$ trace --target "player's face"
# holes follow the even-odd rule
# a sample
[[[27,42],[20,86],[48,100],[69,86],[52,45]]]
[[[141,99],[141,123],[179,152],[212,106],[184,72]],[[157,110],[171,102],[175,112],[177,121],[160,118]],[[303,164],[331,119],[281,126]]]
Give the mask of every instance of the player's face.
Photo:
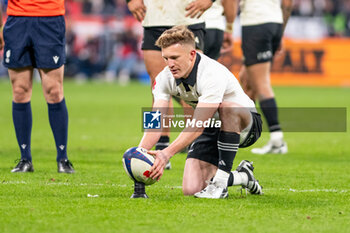
[[[192,69],[194,58],[195,60],[196,51],[189,45],[174,44],[166,48],[162,48],[162,55],[174,78],[185,78],[188,76]]]

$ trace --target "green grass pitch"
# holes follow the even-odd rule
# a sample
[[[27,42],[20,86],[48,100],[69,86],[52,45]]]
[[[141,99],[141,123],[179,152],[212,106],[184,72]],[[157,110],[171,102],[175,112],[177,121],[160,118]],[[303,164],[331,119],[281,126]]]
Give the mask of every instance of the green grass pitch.
[[[229,198],[225,200],[203,200],[183,196],[181,190],[185,154],[179,154],[172,158],[173,169],[165,172],[161,181],[147,188],[148,200],[131,200],[132,183],[123,170],[121,157],[126,149],[137,145],[142,135],[141,128],[141,108],[150,106],[151,98],[149,86],[134,83],[126,87],[97,83],[90,83],[79,85],[69,81],[65,83],[65,94],[69,112],[69,135],[68,154],[77,171],[74,175],[58,174],[55,159],[56,155],[53,137],[49,126],[47,109],[40,85],[34,84],[32,103],[33,118],[32,145],[33,161],[35,172],[28,174],[11,174],[10,170],[19,156],[19,151],[14,132],[11,113],[11,89],[9,81],[1,81],[0,89],[0,233],[69,232],[228,232],[350,232],[350,142],[349,125],[346,133],[285,133],[290,152],[286,155],[271,155],[259,156],[251,154],[248,149],[240,150],[234,162],[235,168],[242,159],[254,160],[255,174],[264,188],[265,196],[241,195],[239,188],[229,187]],[[350,108],[350,89],[342,88],[313,88],[275,87],[279,106],[288,107],[345,107]],[[255,146],[260,146],[267,142],[269,135],[265,133]]]

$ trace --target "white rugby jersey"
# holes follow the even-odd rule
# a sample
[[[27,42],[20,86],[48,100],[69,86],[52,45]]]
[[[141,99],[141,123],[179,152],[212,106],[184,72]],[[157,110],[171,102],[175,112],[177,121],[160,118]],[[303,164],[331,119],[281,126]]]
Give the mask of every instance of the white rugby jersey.
[[[230,71],[224,66],[218,62],[206,56],[206,55],[197,53],[196,60],[193,68],[189,75],[186,79],[175,79],[172,74],[168,66],[167,66],[157,75],[153,90],[154,100],[164,100],[169,101],[171,96],[178,96],[191,106],[195,108],[198,102],[207,103],[220,103],[224,101],[234,102],[244,107],[255,109],[255,103],[245,94],[238,81]]]
[[[225,29],[225,18],[223,15],[224,9],[221,3],[221,0],[216,0],[209,9],[205,11],[202,17],[204,18],[206,26],[206,29],[218,29],[224,31]]]
[[[266,23],[283,23],[283,16],[281,8],[281,0],[240,0],[240,12],[241,10],[240,17],[241,25],[243,26],[256,25]]]
[[[144,3],[147,8],[145,17],[142,23],[143,27],[155,27],[181,25],[190,25],[204,22],[204,20],[201,16],[199,19],[195,18],[185,17],[186,13],[187,13],[185,9],[189,3],[190,3],[194,0],[144,0]]]

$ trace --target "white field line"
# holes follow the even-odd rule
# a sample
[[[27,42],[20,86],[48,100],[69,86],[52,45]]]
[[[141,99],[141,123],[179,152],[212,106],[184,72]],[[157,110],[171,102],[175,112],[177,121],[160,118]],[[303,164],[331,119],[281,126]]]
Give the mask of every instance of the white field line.
[[[350,190],[344,189],[340,190],[336,189],[306,189],[302,190],[290,188],[264,188],[263,190],[264,192],[269,191],[283,191],[287,192],[304,193],[320,192],[333,193],[346,193],[350,192]],[[124,184],[120,184],[106,183],[107,184],[99,183],[83,183],[77,184],[73,183],[61,182],[50,181],[50,182],[45,183],[42,185],[46,185],[51,186],[49,185],[58,186],[110,186],[123,188],[132,186],[132,184],[128,185]],[[3,185],[12,185],[21,184],[30,185],[34,183],[32,183],[24,181],[0,181],[0,186]],[[173,189],[182,189],[182,186],[172,186],[166,185],[162,187]]]
[[[300,190],[289,188],[290,189],[283,188],[279,188],[278,190],[277,188],[278,191],[282,191],[299,192],[303,193],[312,192],[322,192],[339,193],[345,193],[349,192],[349,190],[345,190],[329,189],[312,189]],[[266,190],[276,190],[277,189],[273,189],[263,189]]]

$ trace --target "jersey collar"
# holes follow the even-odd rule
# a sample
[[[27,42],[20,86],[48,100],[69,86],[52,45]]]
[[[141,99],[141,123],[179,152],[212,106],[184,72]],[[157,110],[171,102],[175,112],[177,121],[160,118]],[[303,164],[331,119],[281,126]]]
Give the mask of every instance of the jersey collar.
[[[201,58],[199,54],[200,53],[196,53],[197,56],[196,57],[195,63],[192,69],[192,70],[187,78],[183,78],[175,79],[176,83],[177,86],[181,84],[182,83],[189,85],[193,87],[195,84],[197,79],[197,75],[198,65],[201,59]]]

